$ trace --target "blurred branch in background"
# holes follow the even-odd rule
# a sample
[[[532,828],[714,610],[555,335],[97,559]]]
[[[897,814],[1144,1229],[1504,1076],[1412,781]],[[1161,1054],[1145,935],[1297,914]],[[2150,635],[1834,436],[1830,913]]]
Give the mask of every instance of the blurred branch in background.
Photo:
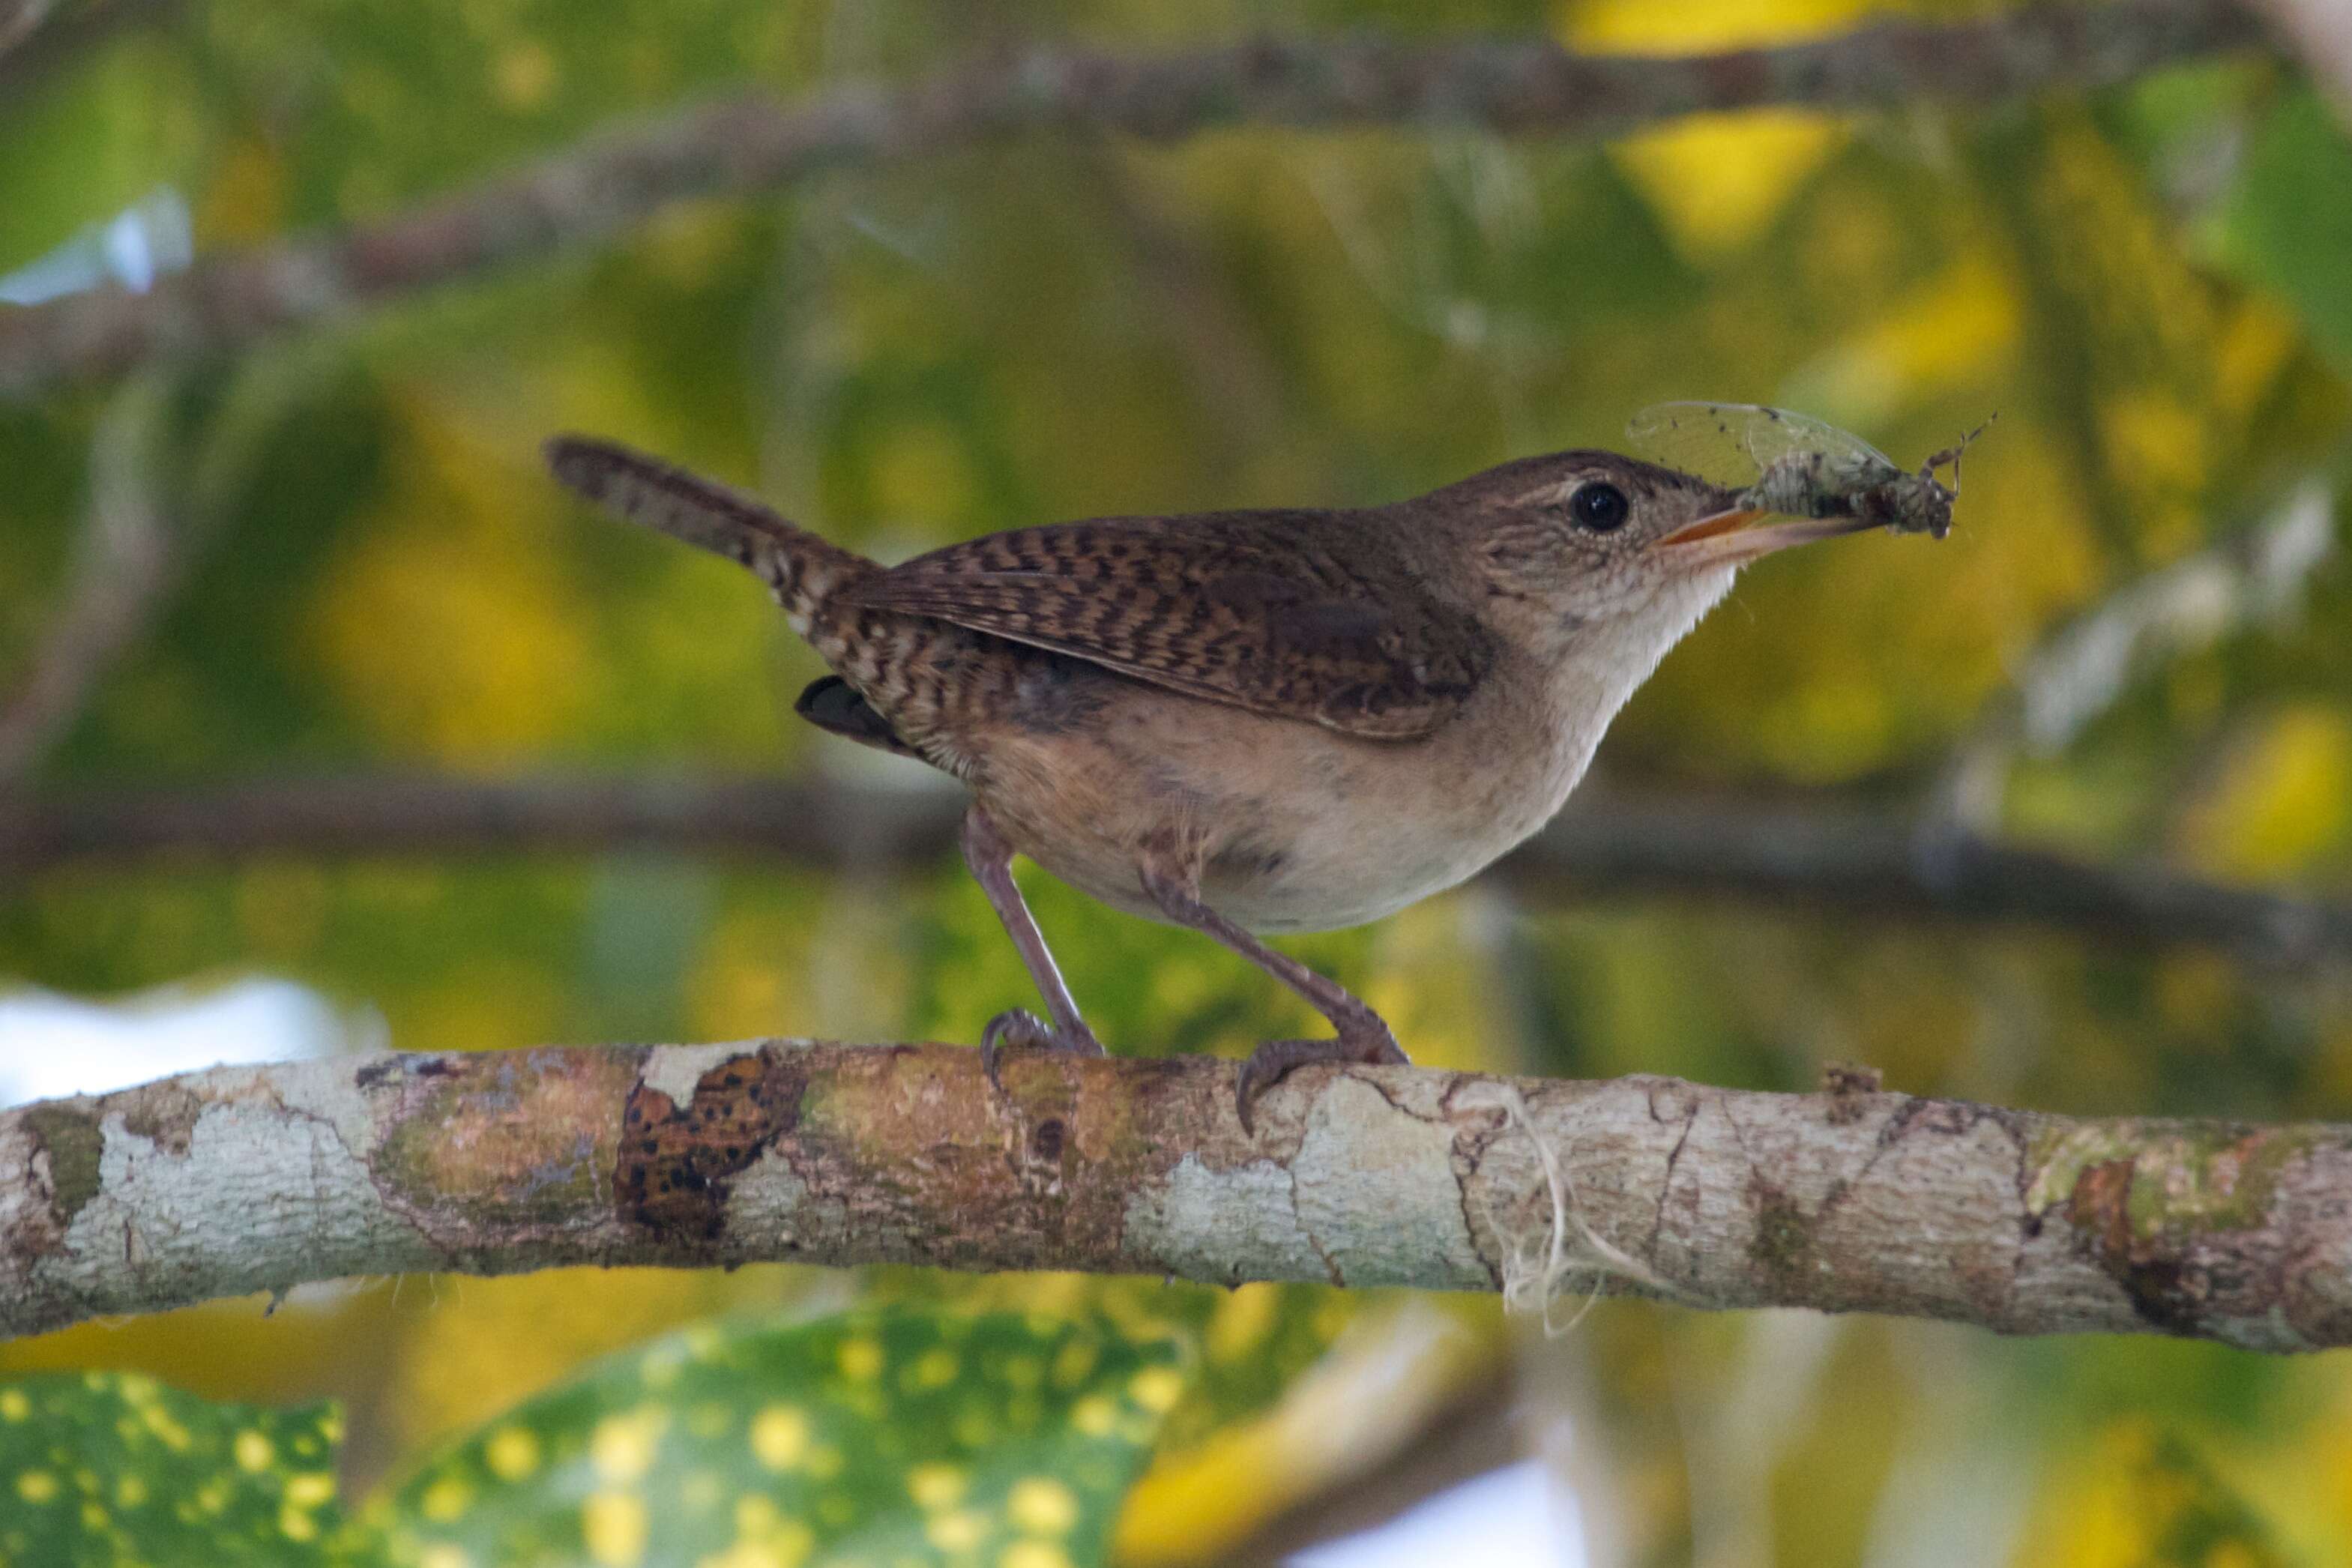
[[[2341,122],[2352,128],[2352,14],[2340,0],[2248,0],[2251,8],[2267,16],[2325,90]]]
[[[1547,42],[1409,45],[1370,37],[1278,39],[1149,58],[1048,51],[952,71],[908,85],[848,87],[791,107],[754,97],[684,110],[660,121],[606,132],[569,151],[375,225],[208,262],[145,293],[86,293],[0,317],[0,395],[25,395],[66,380],[114,374],[159,355],[218,352],[409,292],[609,237],[683,200],[763,192],[828,169],[883,163],[1037,131],[1109,132],[1163,142],[1239,123],[1321,128],[1418,124],[1475,126],[1500,133],[1600,136],[1683,115],[1779,104],[1848,110],[1997,100],[2055,86],[2113,83],[2174,61],[2260,42],[2255,18],[2223,0],[2138,0],[2116,5],[2051,5],[1948,26],[1891,21],[1826,40],[1687,57],[1576,56]]]
[[[62,603],[13,691],[0,690],[0,795],[5,795],[32,773],[48,747],[62,736],[119,656],[140,639],[164,601],[181,563],[187,528],[163,500],[157,467],[162,387],[143,379],[119,392],[100,422],[91,450],[90,494],[78,542],[78,556]]]
[[[183,1075],[100,1098],[44,1101],[0,1114],[0,1336],[345,1276],[430,1270],[499,1274],[572,1264],[709,1266],[770,1260],[1162,1275],[1227,1285],[1259,1279],[1497,1291],[1529,1308],[1560,1294],[1633,1289],[1702,1309],[1790,1306],[1945,1318],[2011,1333],[2153,1331],[2282,1352],[2352,1343],[2352,1127],[2073,1119],[1841,1086],[1818,1096],[1727,1091],[1654,1077],[1589,1082],[1499,1079],[1418,1068],[1308,1068],[1265,1095],[1253,1138],[1236,1121],[1231,1064],[1200,1057],[1139,1060],[1017,1053],[992,1090],[972,1048],[768,1043],[372,1056]]]
[[[1572,805],[1499,868],[1516,890],[1547,896],[1647,891],[1731,897],[1872,916],[2041,925],[2126,942],[2210,944],[2266,965],[2294,967],[2352,955],[2352,908],[2258,889],[2232,888],[2151,868],[2109,867],[1919,821],[1905,814],[1850,805],[1785,805],[1764,800],[1691,798],[1643,804],[1603,797]]]
[[[51,8],[52,0],[0,0],[0,56],[4,56],[15,48],[40,26]]]
[[[14,96],[124,33],[163,17],[178,8],[179,0],[93,0],[58,16],[53,0],[0,0],[0,96]]]
[[[1748,899],[1845,913],[1989,924],[2035,923],[2123,942],[2209,944],[2281,969],[2352,957],[2352,907],[2259,889],[2228,887],[2151,868],[2108,868],[1866,806],[1695,796],[1646,801],[1588,791],[1498,868],[1507,886],[1528,899],[1564,902],[1646,892]],[[769,855],[826,867],[921,866],[949,855],[962,799],[953,789],[895,792],[757,778],[552,775],[494,782],[418,775],[357,775],[179,790],[80,791],[65,797],[0,802],[0,868],[25,874],[69,864],[287,853],[380,856],[564,853],[630,848]]]

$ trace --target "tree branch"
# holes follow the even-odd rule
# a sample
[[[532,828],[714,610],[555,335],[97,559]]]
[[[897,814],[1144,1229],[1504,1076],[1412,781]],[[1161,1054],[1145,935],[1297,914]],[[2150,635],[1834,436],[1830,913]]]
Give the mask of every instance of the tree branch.
[[[1580,891],[1652,891],[1752,900],[1848,914],[2048,928],[2136,945],[2214,946],[2266,967],[2291,969],[2352,958],[2352,905],[2203,880],[2153,867],[2108,867],[1887,812],[1750,802],[1685,800],[1571,805],[1498,868],[1516,889],[1555,899]]]
[[[1703,1308],[1793,1306],[1948,1318],[2009,1333],[2152,1331],[2278,1352],[2352,1344],[2352,1127],[2063,1118],[1851,1089],[1811,1097],[1727,1091],[1650,1077],[1600,1082],[1507,1080],[1414,1068],[1307,1068],[1267,1094],[1254,1141],[1234,1120],[1230,1063],[1018,1054],[997,1097],[969,1047],[770,1043],[366,1057],[183,1075],[107,1096],[44,1102],[0,1114],[0,1334],[338,1277],[427,1269],[494,1274],[574,1264],[708,1266],[769,1260],[1162,1274],[1224,1284],[1262,1278],[1469,1290],[1527,1286],[1555,1234],[1636,1288]]]
[[[2289,969],[2352,958],[2352,906],[2200,880],[2156,868],[2108,868],[1954,829],[1925,830],[1892,812],[1734,799],[1613,797],[1587,792],[1496,870],[1521,897],[1549,902],[1655,893],[1791,903],[1830,912],[1990,925],[2036,924],[2126,943],[2212,945],[2268,967]],[[829,867],[931,864],[948,854],[962,800],[954,790],[888,791],[761,779],[545,776],[499,782],[391,775],[282,781],[204,790],[77,793],[44,800],[0,801],[0,870],[26,874],[71,864],[131,862],[152,857],[228,858],[270,853],[380,856],[579,852],[629,848],[769,855]]]
[[[2171,62],[2258,42],[2256,21],[2227,0],[2130,0],[2115,5],[2054,5],[1957,24],[1885,23],[1827,40],[1692,57],[1573,56],[1547,42],[1410,45],[1370,37],[1277,39],[1147,58],[1048,51],[948,72],[905,86],[843,88],[791,107],[756,97],[697,108],[619,131],[370,226],[293,240],[277,248],[217,258],[142,294],[88,293],[0,317],[0,395],[23,395],[67,379],[113,374],[159,354],[216,352],[415,290],[607,238],[683,200],[763,193],[827,169],[882,164],[1040,131],[1107,132],[1163,142],[1244,123],[1314,129],[1433,124],[1475,126],[1503,134],[1601,136],[1680,115],[1773,105],[1853,110],[1933,100],[1983,103],[2062,84],[2111,84]]]
[[[2330,0],[2251,0],[2252,8],[2268,16],[2281,36],[2290,41],[2335,107],[2339,121],[2352,130],[2352,28],[2340,6]]]
[[[5,56],[41,26],[51,7],[54,0],[0,0],[0,57]]]
[[[51,0],[0,0],[0,98],[13,97],[56,75],[125,33],[168,19],[181,0],[94,0],[60,17],[51,17]]]

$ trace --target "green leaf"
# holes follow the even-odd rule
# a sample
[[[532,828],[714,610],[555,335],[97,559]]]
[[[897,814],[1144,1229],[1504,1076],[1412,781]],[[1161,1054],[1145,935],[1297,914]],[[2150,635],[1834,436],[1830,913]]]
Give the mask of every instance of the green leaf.
[[[0,1387],[0,1563],[55,1568],[143,1563],[319,1564],[351,1560],[336,1546],[345,1527],[336,1498],[334,1451],[342,1433],[340,1412],[327,1403],[284,1410],[215,1403],[165,1387],[142,1374],[93,1373],[35,1377]]]
[[[2237,188],[2219,217],[2213,238],[2219,259],[2289,300],[2338,369],[2352,369],[2352,294],[2343,285],[2352,271],[2352,142],[2316,92],[2306,89],[2286,94],[2251,139]]]
[[[841,1568],[968,1563],[1015,1568],[1068,1568],[1102,1562],[1116,1510],[1186,1384],[1175,1342],[1127,1339],[1105,1323],[1011,1314],[976,1316],[882,1308],[789,1327],[699,1328],[604,1363],[574,1383],[526,1404],[426,1465],[381,1510],[394,1563],[419,1568],[505,1568],[586,1563],[610,1568]]]

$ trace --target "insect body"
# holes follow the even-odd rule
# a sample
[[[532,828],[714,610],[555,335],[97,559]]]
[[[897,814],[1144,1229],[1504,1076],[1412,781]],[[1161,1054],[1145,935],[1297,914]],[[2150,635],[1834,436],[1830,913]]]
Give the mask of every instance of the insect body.
[[[1908,472],[1858,437],[1810,416],[1762,405],[1674,401],[1646,408],[1628,422],[1628,437],[1645,456],[1714,481],[1739,488],[1743,503],[1784,515],[1811,518],[1851,517],[1862,524],[1944,538],[1950,529],[1952,505],[1959,491],[1959,458],[1983,426],[1928,458],[1916,473]],[[1936,476],[1945,467],[1952,471],[1948,487]]]

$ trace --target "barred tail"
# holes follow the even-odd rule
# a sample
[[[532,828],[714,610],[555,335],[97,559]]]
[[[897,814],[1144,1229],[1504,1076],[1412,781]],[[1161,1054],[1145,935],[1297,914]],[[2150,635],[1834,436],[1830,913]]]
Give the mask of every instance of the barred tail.
[[[743,494],[610,441],[562,435],[548,441],[543,450],[556,479],[617,517],[652,528],[734,561],[765,580],[793,626],[830,663],[838,664],[846,653],[839,617],[824,614],[827,598],[849,583],[879,570],[877,563],[793,524],[772,510]]]

